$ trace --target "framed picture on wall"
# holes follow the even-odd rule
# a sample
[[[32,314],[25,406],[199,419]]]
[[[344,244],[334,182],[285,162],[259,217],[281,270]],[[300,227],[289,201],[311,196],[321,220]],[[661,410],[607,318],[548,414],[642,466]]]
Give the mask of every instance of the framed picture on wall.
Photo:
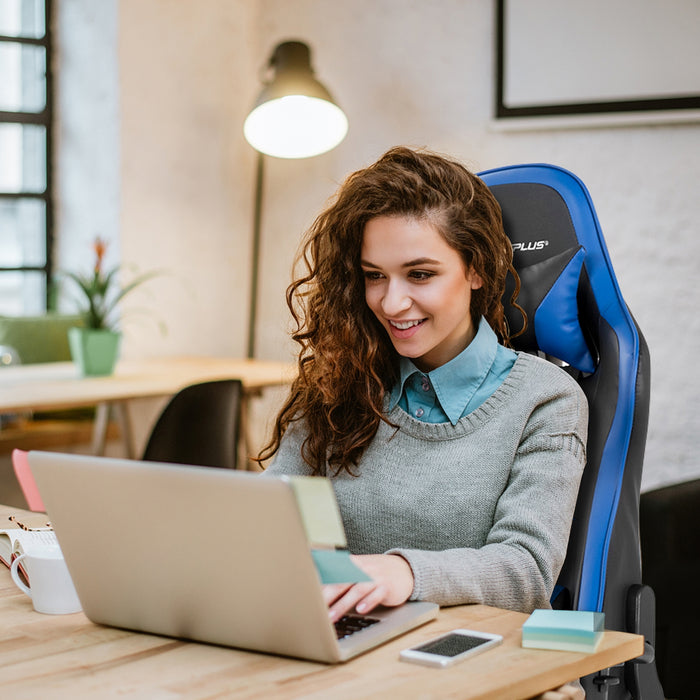
[[[496,93],[495,116],[497,120],[534,117],[579,117],[587,115],[662,115],[666,120],[700,120],[700,44],[696,35],[700,24],[700,3],[695,0],[588,0],[584,3],[562,2],[558,0],[496,0]]]

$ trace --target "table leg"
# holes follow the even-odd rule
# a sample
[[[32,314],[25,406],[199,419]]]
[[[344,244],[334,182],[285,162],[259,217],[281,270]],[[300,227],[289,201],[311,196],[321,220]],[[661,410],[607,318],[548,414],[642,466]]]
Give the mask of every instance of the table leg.
[[[110,413],[110,406],[109,402],[101,402],[96,406],[91,449],[92,454],[103,456],[105,451],[106,436]]]
[[[137,458],[133,441],[133,435],[128,407],[128,402],[124,401],[119,401],[112,404],[116,414],[116,419],[119,425],[122,440],[126,453],[127,459],[135,459]]]
[[[110,418],[113,413],[119,425],[121,439],[128,459],[135,459],[136,457],[127,403],[126,401],[117,401],[113,402],[102,402],[96,406],[91,449],[92,454],[100,456],[105,455],[106,438]]]

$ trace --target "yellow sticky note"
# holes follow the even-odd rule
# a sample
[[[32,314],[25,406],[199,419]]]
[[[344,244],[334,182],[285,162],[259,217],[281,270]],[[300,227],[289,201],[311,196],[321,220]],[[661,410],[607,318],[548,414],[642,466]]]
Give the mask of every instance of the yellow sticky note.
[[[330,480],[324,477],[293,476],[285,477],[292,485],[298,504],[309,543],[313,546],[347,547],[346,537],[335,495]]]

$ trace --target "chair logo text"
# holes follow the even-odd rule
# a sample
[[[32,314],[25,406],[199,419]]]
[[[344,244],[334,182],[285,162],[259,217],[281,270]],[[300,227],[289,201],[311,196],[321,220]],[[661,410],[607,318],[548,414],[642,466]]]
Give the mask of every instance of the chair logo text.
[[[535,251],[543,249],[550,244],[548,240],[540,240],[538,241],[516,242],[512,244],[513,251]]]

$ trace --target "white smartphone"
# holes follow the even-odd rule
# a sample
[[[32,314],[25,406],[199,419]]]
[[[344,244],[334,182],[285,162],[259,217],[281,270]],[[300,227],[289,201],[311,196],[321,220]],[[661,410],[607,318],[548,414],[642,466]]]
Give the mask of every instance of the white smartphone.
[[[462,660],[487,650],[502,643],[503,639],[501,635],[465,629],[455,629],[448,633],[425,643],[400,651],[400,660],[441,668],[450,666]]]

